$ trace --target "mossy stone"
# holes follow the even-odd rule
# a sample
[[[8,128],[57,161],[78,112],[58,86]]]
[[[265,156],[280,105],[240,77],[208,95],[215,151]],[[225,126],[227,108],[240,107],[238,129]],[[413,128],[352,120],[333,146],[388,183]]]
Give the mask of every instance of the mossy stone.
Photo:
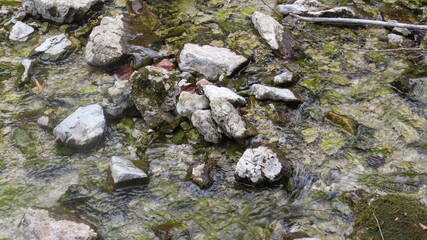
[[[353,234],[351,235],[351,239],[361,240],[364,239],[382,239],[380,228],[384,239],[391,240],[414,239],[427,239],[427,232],[421,228],[420,224],[427,224],[427,206],[424,205],[417,199],[401,195],[393,194],[389,194],[380,197],[372,202],[368,205],[364,202],[357,203],[354,208],[356,215]]]
[[[13,135],[13,139],[14,143],[21,151],[27,158],[32,158],[37,156],[37,154],[35,150],[36,140],[35,136],[30,132],[19,128],[14,131]]]
[[[331,111],[329,111],[325,113],[326,118],[333,122],[334,123],[339,125],[342,127],[347,131],[353,135],[356,135],[358,125],[356,121],[347,117],[341,115]]]

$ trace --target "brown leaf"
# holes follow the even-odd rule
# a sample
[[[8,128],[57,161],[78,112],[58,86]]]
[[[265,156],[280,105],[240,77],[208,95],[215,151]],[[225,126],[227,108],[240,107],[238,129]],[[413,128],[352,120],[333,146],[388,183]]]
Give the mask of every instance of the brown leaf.
[[[132,73],[133,73],[133,69],[131,65],[127,64],[122,66],[115,71],[115,73],[119,79],[123,80],[127,80]]]
[[[165,69],[169,71],[170,71],[174,70],[175,66],[173,62],[171,60],[167,59],[163,59],[163,60],[156,64],[155,66],[158,67]]]
[[[40,82],[35,78],[33,78],[33,80],[35,83],[37,87],[39,95],[44,89]]]
[[[419,224],[422,229],[423,230],[427,230],[427,226],[420,223]]]

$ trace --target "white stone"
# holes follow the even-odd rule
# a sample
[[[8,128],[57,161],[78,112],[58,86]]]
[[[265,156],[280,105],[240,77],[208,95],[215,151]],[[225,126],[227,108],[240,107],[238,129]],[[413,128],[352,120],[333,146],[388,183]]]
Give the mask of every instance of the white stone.
[[[176,108],[177,111],[180,115],[188,118],[191,119],[192,114],[197,110],[207,109],[209,106],[209,101],[207,97],[203,95],[200,95],[184,91],[180,94]]]
[[[95,66],[104,67],[114,63],[120,60],[126,52],[124,40],[125,32],[125,24],[123,20],[123,15],[119,15],[113,18],[111,17],[105,17],[102,19],[101,24],[93,29],[89,37],[85,52],[85,59],[88,64]]]
[[[226,48],[214,47],[206,45],[205,46],[201,46],[194,44],[185,44],[179,56],[179,67],[181,71],[194,72],[204,75],[208,80],[216,81],[223,74],[230,76],[234,72],[242,65],[248,60],[244,57],[239,55]]]
[[[388,41],[390,44],[395,45],[402,44],[404,42],[404,38],[403,36],[392,33],[391,33],[387,35]]]
[[[288,84],[293,82],[293,73],[286,69],[285,68],[284,72],[278,75],[277,75],[273,78],[273,82],[276,84]]]
[[[30,81],[31,79],[32,74],[34,74],[34,71],[36,63],[34,60],[26,59],[24,59],[19,67],[19,68],[23,68],[22,73],[22,75],[18,75],[18,77],[17,81],[19,86],[21,86],[26,83]]]
[[[51,20],[60,23],[67,22],[67,23],[82,19],[89,11],[96,4],[104,2],[104,0],[22,0],[23,9],[27,12],[35,16],[39,15],[45,19]]]
[[[318,11],[326,8],[326,6],[316,0],[297,0],[292,4],[288,4],[278,5],[277,8],[278,11],[283,14],[287,14],[292,13],[297,14],[304,13],[310,11]]]
[[[41,54],[40,60],[41,59],[47,61],[58,61],[66,58],[69,53],[71,53],[72,42],[69,40],[65,34],[60,34],[49,38],[44,41],[41,45],[34,49],[34,54]]]
[[[261,146],[261,147],[251,149],[247,149],[237,163],[235,172],[238,177],[244,179],[249,179],[253,183],[257,184],[269,181],[273,182],[278,179],[282,171],[283,167],[277,156],[273,151],[266,147]]]
[[[260,12],[257,11],[253,13],[252,17],[252,21],[255,27],[261,36],[261,37],[265,39],[272,49],[278,50],[280,46],[279,47],[279,42],[281,42],[284,33],[283,26],[279,23],[273,18],[272,17]]]
[[[217,99],[210,100],[210,104],[212,117],[219,127],[223,130],[224,134],[231,138],[239,139],[243,138],[247,136],[247,132],[246,125],[239,114],[238,110],[230,103],[226,99],[221,98]]]
[[[119,157],[113,156],[110,163],[111,172],[113,179],[114,183],[117,184],[123,182],[134,180],[142,180],[147,178],[147,174],[143,171],[135,166],[130,160]]]
[[[292,91],[288,89],[284,89],[280,88],[270,87],[258,84],[254,84],[251,88],[251,93],[253,96],[254,94],[256,99],[261,100],[275,100],[287,102],[302,102],[301,98],[297,94]]]
[[[207,98],[211,101],[222,98],[222,99],[226,99],[229,102],[236,106],[242,106],[246,104],[246,100],[241,96],[234,92],[230,89],[225,87],[219,87],[212,85],[205,85],[203,88],[204,93]]]
[[[199,133],[203,135],[206,142],[210,142],[218,144],[221,140],[222,139],[221,134],[218,130],[218,128],[214,121],[210,110],[197,110],[192,114],[191,121],[193,125],[199,132]]]
[[[84,150],[94,147],[98,144],[102,137],[105,129],[105,118],[103,112],[102,107],[96,104],[95,104],[84,107],[80,107],[73,113],[62,121],[58,126],[54,128],[53,133],[55,137],[63,142],[67,146]]]
[[[18,20],[12,28],[9,37],[10,40],[24,42],[28,40],[29,35],[33,33],[34,32],[34,28]]]
[[[79,223],[68,220],[57,220],[51,217],[48,211],[43,209],[28,208],[25,214],[20,227],[20,231],[23,239],[51,240],[57,239],[78,240],[88,240],[97,238],[97,233],[88,225],[83,223]]]

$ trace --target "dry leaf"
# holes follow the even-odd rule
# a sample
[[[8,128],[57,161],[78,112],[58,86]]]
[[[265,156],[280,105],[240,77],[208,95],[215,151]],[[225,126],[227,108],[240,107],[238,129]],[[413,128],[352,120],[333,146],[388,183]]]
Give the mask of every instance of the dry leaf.
[[[420,227],[424,230],[427,230],[427,226],[420,223],[419,222]]]
[[[35,83],[37,87],[39,95],[43,90],[44,88],[43,87],[40,83],[36,78],[33,78],[33,80]]]

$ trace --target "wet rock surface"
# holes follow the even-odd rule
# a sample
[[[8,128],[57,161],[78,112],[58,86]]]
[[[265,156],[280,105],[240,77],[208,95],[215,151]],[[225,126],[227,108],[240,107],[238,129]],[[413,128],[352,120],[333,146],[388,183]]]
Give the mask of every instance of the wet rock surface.
[[[102,107],[96,104],[95,104],[84,107],[80,107],[73,113],[62,121],[59,125],[54,128],[53,133],[55,137],[67,146],[81,150],[86,150],[97,146],[100,142],[104,133],[106,123]]]
[[[50,213],[46,210],[43,209],[29,208],[26,212],[21,224],[22,238],[25,239],[38,239],[42,240],[57,239],[84,240],[97,239],[97,233],[88,225],[83,223],[79,223],[68,220],[57,220],[50,216]]]
[[[36,61],[28,59],[24,59],[18,67],[18,77],[16,82],[15,83],[16,86],[21,87],[25,84],[30,82],[31,78],[35,71],[36,65],[37,65]]]
[[[54,62],[62,60],[68,57],[76,48],[76,44],[71,41],[65,34],[62,34],[47,38],[44,42],[33,50],[32,55],[35,56],[39,56],[40,59],[46,61]]]
[[[233,52],[229,49],[216,47],[205,45],[206,46],[201,46],[194,44],[185,44],[179,56],[179,67],[182,71],[195,72],[205,76],[208,80],[215,81],[223,74],[229,76],[235,72],[241,65],[248,61],[246,58]]]
[[[236,93],[230,89],[225,87],[219,87],[212,85],[207,85],[203,86],[203,90],[206,97],[211,101],[213,101],[219,99],[224,99],[236,106],[242,106],[246,104],[246,100],[241,96]]]
[[[256,99],[263,100],[275,100],[287,102],[302,102],[302,100],[300,96],[296,93],[288,89],[284,89],[280,88],[270,87],[258,84],[255,84],[251,86],[251,94],[253,94],[254,95]]]
[[[180,94],[176,108],[179,115],[192,119],[192,115],[195,111],[200,110],[207,109],[209,106],[209,100],[203,95],[194,94],[189,92],[184,91],[180,93]]]
[[[104,99],[103,100],[102,105],[105,111],[105,113],[114,118],[118,118],[127,116],[132,117],[138,115],[134,103],[131,98],[131,83],[127,80],[116,80],[113,86],[107,89],[104,95]]]
[[[291,174],[291,168],[289,164],[284,162],[284,159],[280,159],[272,150],[266,147],[261,146],[261,147],[250,149],[245,150],[242,156],[239,160],[236,166],[235,175],[237,180],[242,181],[248,181],[253,184],[258,185],[267,184],[271,184],[286,180],[286,178],[289,178]]]
[[[207,163],[201,163],[195,165],[191,167],[190,172],[190,180],[197,185],[202,189],[206,189],[210,187],[213,183],[213,177],[215,170],[214,166],[211,165]]]
[[[66,22],[69,23],[77,20],[81,20],[95,5],[104,2],[104,0],[78,0],[74,1],[64,0],[23,0],[22,5],[26,12],[35,16],[40,16],[45,19],[60,23]]]
[[[231,138],[239,139],[243,138],[247,136],[247,132],[246,125],[236,108],[230,103],[226,99],[221,98],[217,99],[211,100],[210,104],[212,117],[219,127],[223,130],[224,134]]]
[[[199,132],[199,133],[203,135],[205,141],[214,143],[219,144],[222,138],[221,134],[218,130],[218,127],[214,121],[210,110],[197,110],[192,114],[191,121],[193,125]]]
[[[10,40],[24,42],[28,40],[29,35],[33,33],[34,32],[34,28],[20,21],[17,21],[12,28],[11,33],[10,31],[9,38]]]
[[[129,160],[121,157],[113,156],[110,163],[111,173],[114,183],[121,186],[125,185],[126,183],[141,182],[146,182],[148,177],[146,173],[140,169],[138,168]]]
[[[124,44],[125,25],[122,14],[113,18],[111,17],[104,17],[102,20],[100,25],[94,28],[89,37],[89,41],[86,47],[85,54],[85,59],[87,63],[94,66],[103,67],[110,65],[120,60],[126,52],[125,43]]]

